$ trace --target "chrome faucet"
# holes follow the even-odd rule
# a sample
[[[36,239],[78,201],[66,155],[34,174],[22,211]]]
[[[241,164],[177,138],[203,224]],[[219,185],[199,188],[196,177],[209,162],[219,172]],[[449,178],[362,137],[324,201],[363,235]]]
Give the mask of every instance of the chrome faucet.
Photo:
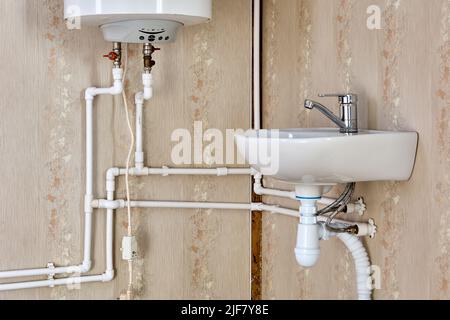
[[[333,114],[328,108],[317,102],[310,100],[305,100],[305,108],[312,110],[312,109],[316,109],[322,113],[337,125],[340,129],[340,133],[358,133],[357,106],[358,98],[356,94],[320,94],[319,97],[338,97],[339,100],[341,117],[340,118]]]

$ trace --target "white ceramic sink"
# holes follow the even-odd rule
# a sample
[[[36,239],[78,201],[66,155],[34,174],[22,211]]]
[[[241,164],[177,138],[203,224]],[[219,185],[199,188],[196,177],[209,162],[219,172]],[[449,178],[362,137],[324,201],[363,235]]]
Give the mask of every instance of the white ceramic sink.
[[[250,130],[243,134],[236,135],[237,146],[240,153],[252,167],[267,176],[272,176],[279,180],[296,184],[315,185],[330,185],[338,183],[373,181],[404,181],[410,179],[413,169],[417,150],[418,134],[414,132],[389,132],[360,130],[358,134],[350,135],[342,134],[336,129],[293,129],[291,130],[262,130],[258,131]]]

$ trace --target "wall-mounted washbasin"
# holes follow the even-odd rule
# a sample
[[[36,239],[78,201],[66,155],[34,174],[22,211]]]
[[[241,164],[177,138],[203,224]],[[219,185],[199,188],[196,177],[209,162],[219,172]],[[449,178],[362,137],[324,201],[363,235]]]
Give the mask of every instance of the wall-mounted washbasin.
[[[356,134],[344,134],[334,129],[302,129],[280,130],[250,130],[243,134],[236,135],[237,146],[240,153],[251,166],[263,174],[289,183],[312,185],[321,184],[325,185],[341,183],[390,180],[401,181],[408,180],[411,176],[415,161],[418,138],[418,134],[414,132],[390,132],[361,130]]]

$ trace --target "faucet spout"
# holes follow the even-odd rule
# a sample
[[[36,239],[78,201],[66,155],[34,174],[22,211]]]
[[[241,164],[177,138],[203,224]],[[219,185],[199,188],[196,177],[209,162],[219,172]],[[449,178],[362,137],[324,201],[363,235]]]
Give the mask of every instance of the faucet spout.
[[[312,109],[316,109],[326,116],[328,118],[333,122],[342,130],[347,130],[347,126],[345,122],[332,113],[333,112],[323,105],[317,102],[310,100],[305,100],[305,108],[312,110]]]

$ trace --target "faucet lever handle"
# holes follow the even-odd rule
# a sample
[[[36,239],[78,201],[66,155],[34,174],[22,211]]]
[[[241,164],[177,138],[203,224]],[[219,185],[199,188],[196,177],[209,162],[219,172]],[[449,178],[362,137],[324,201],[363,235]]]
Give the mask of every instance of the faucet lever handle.
[[[327,97],[336,97],[339,99],[339,103],[342,104],[356,104],[358,100],[358,96],[356,94],[348,93],[346,94],[319,94],[318,96],[322,98]]]

